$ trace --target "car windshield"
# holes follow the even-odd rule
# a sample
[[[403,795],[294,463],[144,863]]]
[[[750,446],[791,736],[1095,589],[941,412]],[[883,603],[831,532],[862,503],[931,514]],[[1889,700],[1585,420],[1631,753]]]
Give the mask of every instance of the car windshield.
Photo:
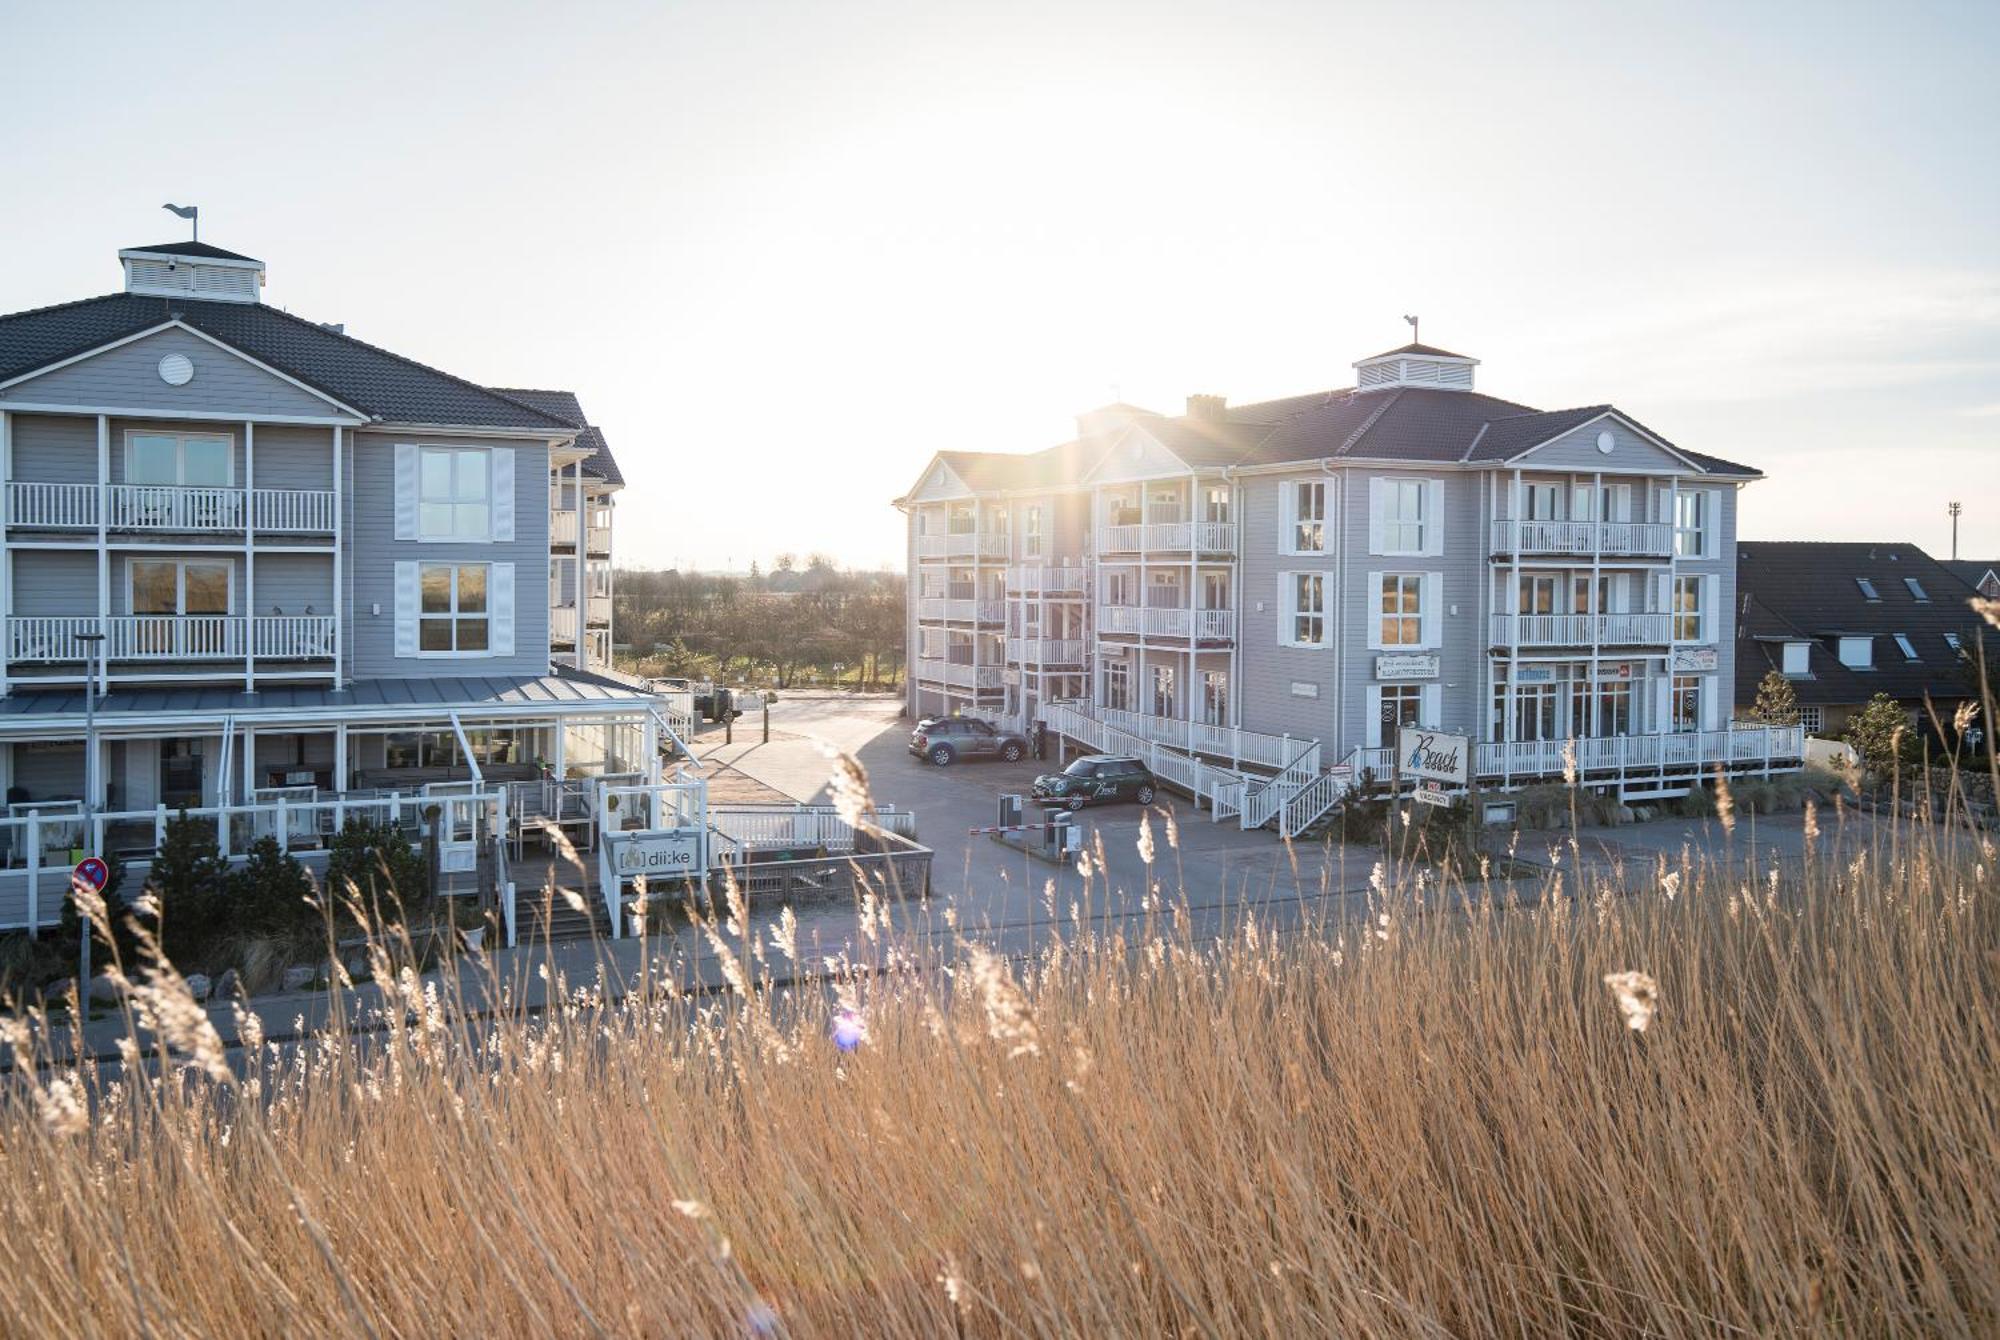
[[[1094,776],[1097,768],[1096,763],[1086,760],[1077,760],[1069,765],[1064,771],[1065,776],[1085,778]]]

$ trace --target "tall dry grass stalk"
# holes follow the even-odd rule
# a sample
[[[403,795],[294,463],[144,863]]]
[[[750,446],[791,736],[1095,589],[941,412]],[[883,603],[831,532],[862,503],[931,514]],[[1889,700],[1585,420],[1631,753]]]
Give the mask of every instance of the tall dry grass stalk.
[[[1993,854],[1976,836],[1921,829],[1890,861],[1887,844],[1832,824],[1807,870],[1746,883],[1698,861],[1643,872],[1645,889],[1617,898],[1566,870],[1572,896],[1529,907],[1485,883],[1399,887],[1277,935],[1269,908],[1208,936],[1179,899],[1119,921],[1073,917],[1075,936],[1011,965],[950,933],[858,941],[874,957],[843,963],[827,992],[774,988],[769,962],[801,953],[790,920],[769,931],[774,954],[734,898],[708,947],[725,959],[735,989],[720,998],[649,978],[634,999],[609,1003],[598,986],[561,991],[545,1015],[514,1008],[471,1029],[454,1026],[455,998],[409,975],[390,975],[391,1005],[365,1042],[336,1031],[297,1045],[266,1044],[222,1081],[199,1048],[161,1080],[44,1068],[0,1098],[0,1269],[9,1334],[1991,1334],[2000,1325],[2000,917]],[[183,987],[169,972],[142,974],[167,1020]],[[18,1062],[33,1072],[37,1029],[9,1026]]]

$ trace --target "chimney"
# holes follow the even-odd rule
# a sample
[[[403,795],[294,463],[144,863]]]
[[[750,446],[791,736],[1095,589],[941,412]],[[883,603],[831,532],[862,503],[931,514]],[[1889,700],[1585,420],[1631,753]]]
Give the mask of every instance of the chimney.
[[[1226,396],[1194,394],[1186,397],[1186,417],[1211,422],[1220,422],[1226,420]]]

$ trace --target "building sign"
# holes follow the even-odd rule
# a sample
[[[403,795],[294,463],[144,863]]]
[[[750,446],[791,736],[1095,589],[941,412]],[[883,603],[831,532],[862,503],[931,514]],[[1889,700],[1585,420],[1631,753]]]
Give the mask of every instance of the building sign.
[[[1290,689],[1293,696],[1305,698],[1317,698],[1319,694],[1319,687],[1315,682],[1291,682]]]
[[[1468,784],[1471,741],[1469,736],[1447,734],[1417,727],[1405,726],[1399,729],[1397,749],[1400,772],[1404,777],[1464,785]]]
[[[614,870],[622,878],[644,877],[649,879],[702,873],[701,858],[702,833],[697,830],[675,830],[608,838],[613,845]]]
[[[1440,672],[1440,657],[1436,654],[1414,653],[1378,655],[1375,661],[1375,677],[1379,680],[1404,679],[1437,679]]]
[[[1713,647],[1677,648],[1672,651],[1670,664],[1673,673],[1688,673],[1717,670],[1719,661],[1718,650]]]
[[[1556,678],[1555,667],[1551,665],[1523,665],[1512,668],[1510,674],[1514,683],[1547,683],[1554,682]]]
[[[1412,797],[1416,802],[1429,805],[1442,807],[1450,805],[1450,798],[1443,789],[1443,783],[1433,780],[1425,780],[1418,783],[1412,793]]]

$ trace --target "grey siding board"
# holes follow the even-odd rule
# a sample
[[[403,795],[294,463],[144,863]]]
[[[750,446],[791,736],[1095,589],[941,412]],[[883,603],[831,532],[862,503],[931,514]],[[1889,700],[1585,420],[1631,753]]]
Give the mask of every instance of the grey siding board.
[[[308,605],[315,616],[334,614],[334,570],[331,556],[323,554],[290,554],[261,551],[256,555],[254,609],[248,612],[263,617],[281,613],[290,616],[305,615]]]
[[[97,560],[95,551],[17,550],[12,554],[13,578],[11,613],[21,616],[93,616],[97,608]]]
[[[549,666],[549,608],[546,596],[549,558],[548,452],[544,443],[357,432],[352,456],[352,486],[345,501],[352,616],[349,626],[350,669],[354,678],[451,677],[546,673]],[[515,451],[515,541],[505,543],[451,544],[399,541],[395,538],[394,447],[403,441],[423,445],[508,447]],[[397,658],[394,654],[395,607],[394,574],[397,560],[432,562],[509,562],[515,565],[514,656],[508,657],[444,658]]]
[[[84,748],[81,742],[71,744],[44,744],[31,747],[13,746],[13,786],[23,789],[30,800],[81,798],[84,788]]]
[[[1525,469],[1632,472],[1637,471],[1674,473],[1688,468],[1681,460],[1615,419],[1602,419],[1573,429],[1521,458],[1515,463]],[[1599,433],[1609,431],[1615,438],[1613,451],[1607,454],[1600,451],[1596,444]]]
[[[255,487],[277,489],[326,490],[333,488],[332,428],[300,425],[259,425],[255,429]]]
[[[262,414],[320,418],[341,412],[325,400],[259,368],[230,351],[179,329],[168,329],[38,376],[0,392],[0,402],[169,409],[236,417]],[[169,353],[182,353],[195,364],[195,376],[182,387],[169,386],[158,374],[158,362]]]
[[[13,464],[12,480],[59,483],[94,483],[98,479],[96,418],[25,414],[15,416],[11,423]]]

